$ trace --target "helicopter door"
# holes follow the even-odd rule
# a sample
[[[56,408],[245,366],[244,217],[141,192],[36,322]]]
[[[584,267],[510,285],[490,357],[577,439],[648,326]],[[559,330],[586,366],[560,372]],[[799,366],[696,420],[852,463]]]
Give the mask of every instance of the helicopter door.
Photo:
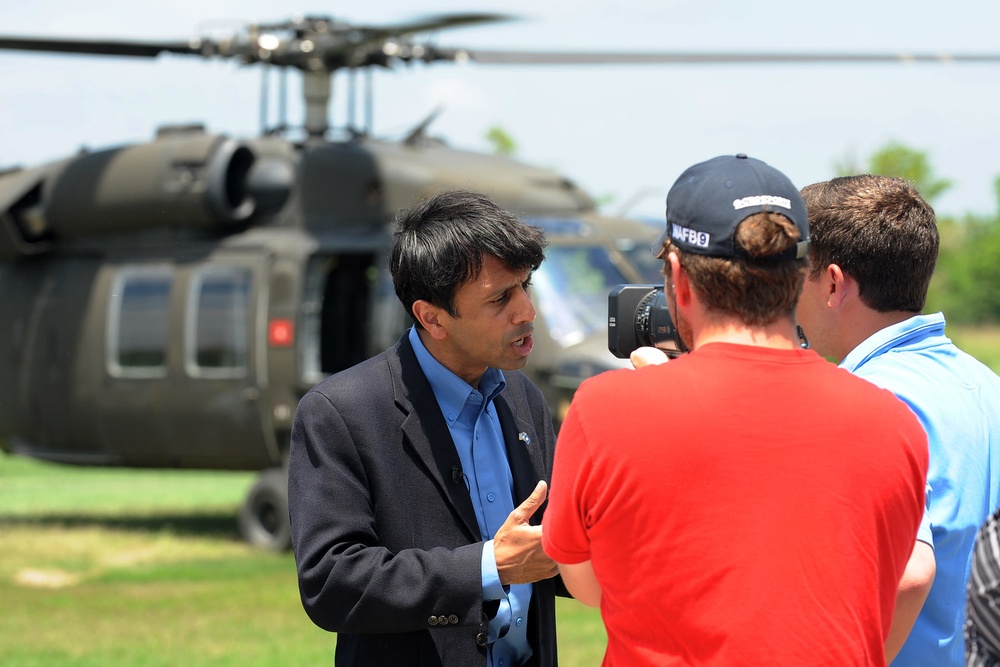
[[[261,258],[226,258],[183,264],[130,265],[118,268],[109,293],[107,383],[101,412],[105,439],[127,464],[189,468],[258,469],[272,465],[274,444],[266,436],[260,401],[267,379],[256,323],[267,310],[258,302],[266,298],[265,263]]]
[[[249,259],[245,261],[213,261],[192,268],[187,285],[184,321],[184,370],[180,383],[183,392],[175,398],[181,439],[195,444],[199,456],[209,455],[216,460],[209,463],[214,467],[238,467],[257,468],[269,465],[273,459],[264,429],[261,394],[267,383],[266,364],[257,351],[264,349],[264,341],[258,339],[256,322],[266,315],[265,296],[262,289],[264,272],[260,262]]]
[[[378,273],[373,253],[317,255],[308,262],[304,304],[303,339],[300,347],[304,380],[310,386],[329,375],[359,363],[380,350],[373,347],[372,326],[372,297],[374,276]]]

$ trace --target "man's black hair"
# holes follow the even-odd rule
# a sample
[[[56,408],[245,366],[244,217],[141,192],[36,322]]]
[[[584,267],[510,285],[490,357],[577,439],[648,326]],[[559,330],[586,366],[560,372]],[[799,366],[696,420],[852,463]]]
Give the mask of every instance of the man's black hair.
[[[453,300],[459,287],[480,273],[485,255],[493,255],[514,270],[536,270],[543,260],[546,241],[544,234],[539,228],[526,224],[484,195],[468,191],[451,191],[434,196],[411,209],[399,212],[390,257],[390,268],[397,297],[412,317],[414,301],[424,300],[457,316]]]

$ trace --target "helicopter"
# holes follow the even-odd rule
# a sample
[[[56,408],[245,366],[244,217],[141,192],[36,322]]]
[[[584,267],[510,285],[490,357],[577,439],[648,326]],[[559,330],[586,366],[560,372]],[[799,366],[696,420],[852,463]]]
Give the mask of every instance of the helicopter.
[[[607,295],[616,284],[651,282],[652,267],[639,260],[659,231],[652,226],[600,215],[591,196],[563,175],[508,158],[454,149],[427,135],[428,117],[399,141],[382,140],[352,126],[336,138],[328,120],[333,75],[411,63],[550,64],[724,62],[752,59],[761,62],[889,60],[880,55],[509,52],[447,48],[416,40],[416,34],[506,19],[498,14],[464,13],[432,16],[396,25],[364,26],[320,15],[252,25],[232,38],[156,42],[0,37],[0,50],[152,59],[164,53],[224,59],[301,74],[305,117],[298,127],[282,123],[248,139],[211,133],[199,124],[162,126],[150,141],[85,151],[43,165],[0,171],[0,378],[0,441],[6,452],[69,465],[260,471],[238,514],[241,533],[251,544],[276,551],[289,548],[286,462],[293,415],[299,398],[320,380],[390,347],[411,323],[395,297],[387,262],[395,213],[445,189],[477,189],[548,234],[547,259],[532,278],[537,311],[535,351],[525,371],[542,390],[557,423],[582,380],[623,364],[606,347]]]

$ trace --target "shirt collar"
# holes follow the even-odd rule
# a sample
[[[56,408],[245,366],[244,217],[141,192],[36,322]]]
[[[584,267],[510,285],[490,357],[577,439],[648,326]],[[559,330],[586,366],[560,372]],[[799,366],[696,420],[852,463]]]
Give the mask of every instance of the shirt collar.
[[[938,335],[943,336],[945,324],[944,316],[940,312],[928,315],[917,315],[878,331],[865,340],[849,353],[840,364],[841,368],[854,372],[872,358],[877,357],[888,349],[898,347],[904,344],[910,344],[925,338]]]
[[[469,384],[443,365],[427,350],[419,336],[416,326],[412,326],[408,335],[419,365],[427,378],[433,392],[445,415],[461,413],[471,391],[477,391]],[[488,405],[506,387],[506,380],[498,369],[488,367],[480,380],[478,390],[485,398],[483,405]]]

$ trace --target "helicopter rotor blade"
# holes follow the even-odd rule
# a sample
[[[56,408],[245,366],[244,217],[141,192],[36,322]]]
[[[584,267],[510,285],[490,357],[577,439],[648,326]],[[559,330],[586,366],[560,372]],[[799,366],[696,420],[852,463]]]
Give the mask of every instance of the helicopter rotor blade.
[[[110,40],[63,39],[43,38],[25,38],[0,36],[0,49],[96,55],[144,57],[155,57],[164,52],[199,55],[203,54],[201,40],[190,42],[141,42]]]
[[[248,26],[247,34],[225,39],[198,38],[188,41],[154,42],[122,40],[34,38],[0,36],[0,49],[95,55],[146,57],[152,58],[164,53],[230,58],[236,58],[247,64],[262,62],[312,71],[323,70],[331,72],[346,66],[385,65],[387,57],[383,53],[385,45],[398,37],[404,41],[413,34],[485,23],[512,20],[516,17],[495,13],[468,13],[430,15],[400,24],[383,26],[360,26],[324,17],[306,17],[298,20]]]
[[[395,25],[373,26],[356,25],[326,17],[307,17],[285,22],[250,25],[244,35],[223,39],[197,38],[186,41],[155,42],[95,39],[65,39],[0,36],[0,49],[115,56],[154,57],[164,53],[238,59],[247,64],[260,62],[312,71],[321,70],[332,72],[342,67],[388,66],[391,61],[471,61],[483,64],[510,65],[583,65],[785,63],[908,63],[942,62],[987,63],[1000,61],[1000,54],[893,53],[666,52],[538,51],[450,48],[427,43],[419,44],[409,39],[414,34],[477,24],[516,20],[516,16],[494,13],[469,12],[430,15]]]
[[[397,25],[361,27],[355,29],[365,32],[372,41],[442,29],[448,29],[484,23],[491,23],[514,20],[516,17],[509,15],[494,13],[471,13],[430,15]]]
[[[545,51],[509,51],[474,49],[449,49],[429,46],[440,59],[468,60],[482,64],[546,65],[686,64],[769,63],[869,63],[892,62],[1000,62],[1000,54],[864,53],[827,53],[681,52],[567,52]]]
[[[753,64],[839,63],[846,64],[903,62],[982,63],[1000,62],[1000,54],[865,53],[693,52],[512,51],[508,50],[450,48],[413,40],[415,34],[479,24],[513,20],[519,17],[496,13],[466,12],[462,13],[430,15],[393,25],[363,26],[324,16],[308,16],[275,23],[251,24],[233,36],[221,38],[198,38],[187,41],[146,42],[122,40],[33,38],[0,35],[0,49],[58,53],[143,57],[152,58],[164,53],[235,59],[247,65],[263,63],[273,66],[299,69],[305,78],[303,90],[307,111],[305,126],[311,136],[322,136],[326,133],[332,74],[344,68],[391,67],[400,63],[449,61],[456,62],[470,61],[486,65],[623,65],[650,64]]]

